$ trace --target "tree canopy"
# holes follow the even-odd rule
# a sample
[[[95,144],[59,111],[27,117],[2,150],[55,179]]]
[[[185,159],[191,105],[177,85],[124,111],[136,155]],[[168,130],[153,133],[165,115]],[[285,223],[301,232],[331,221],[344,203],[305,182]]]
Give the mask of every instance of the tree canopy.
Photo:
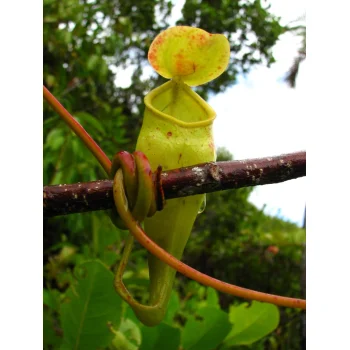
[[[170,304],[165,322],[153,329],[146,328],[137,321],[131,311],[108,286],[112,284],[112,273],[119,261],[126,232],[115,228],[104,211],[44,219],[44,348],[49,349],[160,349],[181,346],[185,349],[264,349],[299,349],[300,311],[266,307],[253,303],[249,309],[242,302],[179,276]],[[154,37],[169,26],[173,2],[164,0],[142,0],[135,2],[123,0],[44,0],[44,35],[43,40],[44,70],[44,84],[88,131],[110,158],[119,150],[133,151],[142,121],[144,107],[143,98],[150,90],[164,82],[162,77],[152,73],[147,60],[147,52]],[[305,231],[290,223],[267,216],[248,201],[251,188],[207,194],[206,210],[197,219],[183,259],[192,266],[217,278],[253,289],[298,297],[301,290],[299,281],[302,269],[302,248],[305,241]],[[231,53],[228,70],[217,79],[196,89],[204,97],[219,92],[236,83],[238,75],[249,71],[254,65],[262,63],[269,65],[273,63],[272,49],[281,34],[287,30],[269,10],[264,1],[242,1],[186,0],[182,10],[182,16],[176,24],[200,27],[208,32],[225,34],[229,40]],[[99,179],[105,176],[97,162],[51,108],[44,102],[44,184],[72,183]],[[146,251],[137,245],[124,278],[133,292],[142,302],[147,300],[147,276]],[[250,320],[249,312],[255,308],[270,320],[261,319],[266,328],[256,339],[243,328],[238,335],[234,330],[235,314]],[[131,85],[123,89],[117,85],[121,69],[131,69]],[[219,160],[228,160],[233,156],[225,149],[218,151]],[[83,314],[82,303],[88,299],[87,290],[91,298],[87,314]],[[84,328],[79,330],[76,322],[84,320]],[[99,295],[103,295],[104,305],[99,303]],[[107,322],[110,328],[97,326]],[[89,341],[90,334],[96,334],[93,341]],[[202,333],[192,332],[201,327]],[[83,279],[84,273],[88,273],[88,279]]]

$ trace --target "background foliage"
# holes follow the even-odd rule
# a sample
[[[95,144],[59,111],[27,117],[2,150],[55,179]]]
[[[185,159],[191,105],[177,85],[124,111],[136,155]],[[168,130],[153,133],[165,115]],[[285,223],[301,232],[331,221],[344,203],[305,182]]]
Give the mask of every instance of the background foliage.
[[[302,340],[300,311],[275,307],[267,304],[253,303],[249,307],[240,300],[224,295],[178,276],[165,321],[157,327],[148,328],[139,323],[128,306],[115,293],[112,286],[113,271],[119,260],[126,232],[116,229],[103,211],[44,220],[44,348],[49,349],[229,349],[300,349]],[[83,125],[111,158],[117,150],[133,150],[142,121],[144,95],[162,82],[162,77],[147,73],[147,53],[150,43],[157,34],[168,26],[172,5],[171,1],[142,0],[135,2],[119,0],[44,0],[44,83],[62,103]],[[304,292],[302,252],[305,239],[305,230],[276,218],[268,217],[247,201],[252,189],[245,189],[208,194],[206,211],[198,217],[183,260],[201,271],[220,279],[257,290],[298,297]],[[224,33],[230,40],[231,58],[228,70],[216,80],[196,90],[203,96],[221,91],[235,83],[238,74],[246,72],[254,65],[260,63],[270,64],[274,62],[271,51],[279,36],[286,31],[261,1],[234,1],[186,0],[179,24],[198,26],[210,32]],[[44,103],[44,184],[51,184],[82,182],[106,177],[100,166],[75,136],[48,106]],[[147,275],[146,252],[136,244],[125,279],[129,287],[140,300],[147,301]],[[115,85],[120,69],[133,68],[131,84],[128,88],[119,88]],[[219,159],[227,160],[232,157],[226,150],[218,150]]]

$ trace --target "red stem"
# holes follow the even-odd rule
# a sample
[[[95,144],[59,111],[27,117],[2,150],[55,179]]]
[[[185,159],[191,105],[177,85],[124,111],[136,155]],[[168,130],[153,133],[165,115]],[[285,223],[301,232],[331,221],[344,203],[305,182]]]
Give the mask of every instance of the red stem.
[[[306,309],[306,300],[293,298],[264,293],[244,288],[223,282],[200,272],[197,270],[183,263],[163,249],[150,239],[133,217],[129,209],[123,185],[123,177],[120,171],[117,174],[117,185],[116,187],[119,191],[114,190],[115,201],[119,215],[130,231],[133,236],[152,254],[182,274],[202,284],[213,288],[219,291],[229,294],[247,299],[260,301],[286,307]]]
[[[61,117],[75,134],[79,137],[99,162],[106,172],[109,177],[110,170],[111,166],[111,162],[104,152],[86,131],[82,126],[63,106],[50,92],[44,85],[43,87],[43,94],[45,99],[50,105]]]
[[[186,276],[198,282],[222,292],[248,299],[256,300],[282,306],[306,309],[306,301],[301,299],[297,299],[268,294],[251,290],[226,283],[211,277],[192,268],[178,260],[151,240],[138,224],[129,211],[124,190],[122,176],[120,176],[119,183],[118,199],[116,202],[118,213],[125,223],[134,237],[151,253],[170,266]],[[111,162],[103,151],[85,130],[48,90],[44,85],[43,92],[45,99],[84,143],[100,163],[108,175],[110,174]]]

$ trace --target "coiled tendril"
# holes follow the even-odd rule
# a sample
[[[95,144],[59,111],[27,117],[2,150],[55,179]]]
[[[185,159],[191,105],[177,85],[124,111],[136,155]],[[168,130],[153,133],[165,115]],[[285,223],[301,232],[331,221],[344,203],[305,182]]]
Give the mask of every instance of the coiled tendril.
[[[132,308],[141,321],[148,325],[158,324],[159,318],[159,309],[163,309],[165,302],[161,295],[155,304],[149,306],[143,305],[136,301],[130,294],[122,282],[122,277],[132,246],[135,237],[149,252],[170,266],[186,276],[200,283],[218,290],[225,293],[248,299],[271,303],[276,305],[288,307],[306,309],[306,300],[279,296],[251,290],[226,283],[211,277],[196,270],[181,262],[166,251],[149,238],[140,226],[145,217],[154,215],[156,211],[156,199],[151,169],[146,156],[141,152],[134,152],[133,155],[123,151],[118,153],[113,160],[112,169],[110,174],[113,179],[113,195],[116,207],[119,217],[117,221],[118,227],[124,228],[127,227],[131,234],[127,238],[121,261],[116,274],[114,284],[117,292]]]

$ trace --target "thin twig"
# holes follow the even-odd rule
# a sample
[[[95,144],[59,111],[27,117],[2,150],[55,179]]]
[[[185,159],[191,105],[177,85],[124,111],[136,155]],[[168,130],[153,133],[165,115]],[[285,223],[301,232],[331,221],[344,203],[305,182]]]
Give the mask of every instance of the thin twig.
[[[99,162],[108,175],[111,167],[111,162],[103,151],[99,146],[86,131],[82,126],[63,106],[47,88],[43,85],[43,94],[44,98],[50,105],[60,116],[64,121],[77,136],[82,140],[85,145],[91,152]]]
[[[205,163],[188,167],[162,172],[161,178],[165,199],[169,199],[224,190],[277,183],[298,178],[306,175],[306,151],[298,152],[271,157],[234,161],[210,163]],[[44,186],[43,194],[44,198],[44,216],[54,216],[114,208],[111,180],[100,180],[91,182],[66,185],[67,184]]]

